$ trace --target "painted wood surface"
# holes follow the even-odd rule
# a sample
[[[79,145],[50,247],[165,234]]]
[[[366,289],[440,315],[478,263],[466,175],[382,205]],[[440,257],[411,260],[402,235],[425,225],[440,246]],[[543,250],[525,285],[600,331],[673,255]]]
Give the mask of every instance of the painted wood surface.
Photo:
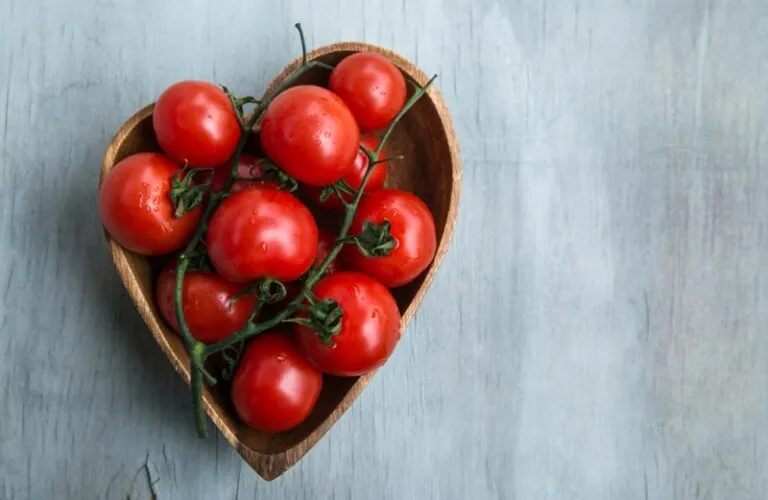
[[[324,1],[0,0],[0,498],[5,499],[305,499],[764,499],[768,493],[768,3],[761,0],[709,1],[524,0]],[[458,231],[441,271],[393,358],[328,435],[293,469],[273,483],[262,483],[220,436],[201,442],[194,436],[186,389],[153,341],[124,292],[102,240],[95,199],[100,158],[116,127],[173,81],[193,77],[224,83],[240,93],[257,93],[299,49],[291,24],[302,21],[311,45],[358,39],[390,47],[441,76],[438,83],[452,112],[462,148],[464,175]]]

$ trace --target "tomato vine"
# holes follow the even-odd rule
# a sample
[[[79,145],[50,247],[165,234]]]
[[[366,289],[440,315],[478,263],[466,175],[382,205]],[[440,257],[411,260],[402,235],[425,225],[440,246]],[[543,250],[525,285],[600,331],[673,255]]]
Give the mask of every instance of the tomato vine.
[[[423,86],[413,84],[414,92],[387,128],[374,151],[359,147],[368,158],[368,166],[359,189],[352,189],[342,180],[332,186],[333,192],[339,197],[345,210],[343,222],[335,243],[321,264],[308,272],[301,290],[284,308],[268,320],[255,322],[256,312],[264,305],[285,299],[285,286],[272,278],[264,278],[258,281],[250,292],[258,296],[259,305],[241,330],[229,337],[208,346],[198,341],[192,336],[184,315],[182,305],[182,293],[185,275],[199,254],[199,247],[206,233],[208,223],[219,204],[231,193],[232,187],[238,179],[238,165],[251,131],[274,98],[289,87],[302,75],[312,68],[334,69],[329,64],[308,59],[305,38],[301,26],[297,22],[296,27],[300,38],[302,54],[301,64],[267,96],[260,100],[250,97],[236,98],[225,88],[241,128],[241,136],[236,147],[229,176],[222,190],[214,192],[207,191],[208,200],[197,230],[178,258],[174,294],[177,320],[182,338],[190,359],[190,380],[197,432],[200,437],[207,436],[207,422],[203,408],[203,384],[215,385],[218,381],[205,370],[205,361],[212,355],[220,352],[226,364],[225,375],[231,375],[239,360],[245,340],[270,330],[285,322],[307,324],[316,329],[323,343],[332,344],[332,338],[340,327],[342,311],[333,301],[316,301],[311,291],[343,248],[344,244],[353,243],[359,246],[370,246],[369,254],[384,255],[392,246],[387,225],[366,227],[366,235],[352,238],[348,235],[365,187],[376,165],[390,161],[395,158],[377,159],[395,127],[403,117],[427,91],[435,79],[436,74]],[[244,105],[256,105],[249,119],[244,117]],[[203,197],[197,189],[193,200],[184,199],[187,206]],[[355,196],[351,201],[345,200],[344,193]],[[285,175],[279,171],[280,177],[285,183]],[[270,164],[271,170],[278,168]]]

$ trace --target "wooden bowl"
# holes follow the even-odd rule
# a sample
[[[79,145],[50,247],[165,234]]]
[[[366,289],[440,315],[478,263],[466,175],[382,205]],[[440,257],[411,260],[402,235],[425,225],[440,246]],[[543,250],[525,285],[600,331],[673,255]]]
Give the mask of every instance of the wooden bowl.
[[[446,252],[455,227],[459,198],[461,172],[458,145],[447,109],[442,98],[432,86],[398,125],[387,144],[389,155],[403,155],[405,159],[390,168],[388,185],[414,192],[427,203],[435,217],[438,243],[436,256],[429,268],[415,282],[392,291],[402,312],[401,333],[414,315]],[[204,407],[210,418],[230,443],[261,477],[271,481],[292,466],[317,442],[351,405],[372,378],[373,372],[358,378],[325,377],[322,394],[311,416],[300,426],[287,432],[274,434],[257,432],[240,423],[231,406],[227,385],[222,381],[204,393]],[[177,371],[189,385],[189,360],[182,341],[162,320],[153,300],[153,286],[159,263],[154,259],[148,259],[125,250],[105,231],[106,238],[114,263],[133,301],[157,342]],[[100,178],[122,159],[137,152],[159,151],[152,125],[153,104],[140,110],[119,129],[104,155]],[[353,52],[374,52],[384,55],[397,65],[407,79],[422,85],[428,81],[428,77],[412,63],[388,50],[364,43],[338,43],[317,49],[308,56],[333,65]],[[314,68],[304,74],[296,83],[327,85],[329,71]],[[300,65],[300,59],[296,59],[282,70],[268,87],[270,91]],[[255,139],[249,149],[257,149]]]

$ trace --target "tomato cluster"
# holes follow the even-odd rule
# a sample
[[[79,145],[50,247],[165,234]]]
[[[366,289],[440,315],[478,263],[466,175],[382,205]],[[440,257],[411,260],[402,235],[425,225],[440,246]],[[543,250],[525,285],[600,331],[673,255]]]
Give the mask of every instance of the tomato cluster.
[[[99,198],[102,221],[115,240],[128,250],[147,256],[171,255],[156,281],[155,300],[161,316],[184,338],[187,348],[203,345],[207,356],[221,356],[231,365],[231,399],[238,416],[248,427],[267,432],[283,432],[308,418],[320,394],[324,375],[360,376],[382,365],[392,353],[399,338],[400,311],[389,289],[411,283],[428,267],[436,252],[435,222],[426,204],[412,193],[384,187],[389,169],[397,168],[380,142],[381,130],[390,126],[406,104],[406,83],[400,71],[384,56],[360,52],[344,59],[331,71],[328,88],[298,84],[258,103],[254,111],[261,117],[260,155],[243,153],[253,120],[246,122],[240,102],[219,86],[190,80],[174,84],[160,95],[153,112],[153,130],[162,152],[141,152],[123,159],[104,177]],[[338,238],[317,221],[327,220],[321,214],[344,212],[345,218]]]

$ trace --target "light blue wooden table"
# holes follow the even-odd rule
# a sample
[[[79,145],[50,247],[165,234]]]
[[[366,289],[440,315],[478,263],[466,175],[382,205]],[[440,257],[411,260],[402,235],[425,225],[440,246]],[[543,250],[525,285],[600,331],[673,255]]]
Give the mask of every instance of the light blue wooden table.
[[[763,0],[588,0],[260,1],[0,0],[0,499],[140,499],[155,494],[158,499],[586,499],[768,499],[768,3]],[[464,159],[463,205],[454,244],[422,308],[394,356],[347,415],[294,469],[273,483],[262,483],[220,436],[201,442],[194,435],[186,389],[154,344],[111,267],[96,210],[97,174],[101,155],[114,130],[137,108],[151,101],[171,82],[192,77],[224,83],[239,93],[260,93],[270,77],[300,50],[292,25],[302,21],[312,46],[356,38],[390,47],[440,76],[438,83],[453,113]]]

